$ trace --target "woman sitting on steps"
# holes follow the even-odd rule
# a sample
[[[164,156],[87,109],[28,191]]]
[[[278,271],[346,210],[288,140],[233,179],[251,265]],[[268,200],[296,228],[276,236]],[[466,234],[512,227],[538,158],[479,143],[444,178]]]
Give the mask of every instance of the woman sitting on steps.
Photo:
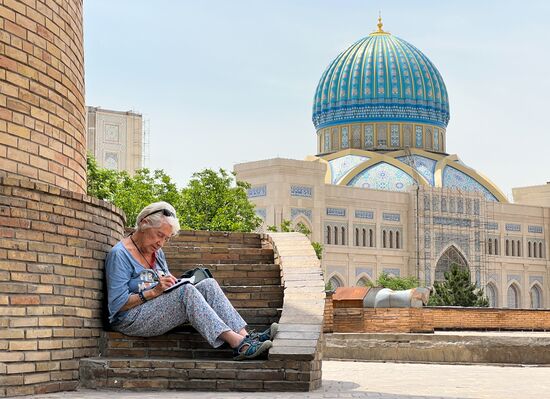
[[[269,329],[261,333],[248,334],[245,322],[229,301],[215,280],[211,278],[204,279],[195,285],[184,284],[168,292],[164,291],[176,282],[176,278],[170,274],[162,248],[169,239],[178,233],[180,228],[175,209],[167,202],[159,202],[148,205],[140,212],[136,220],[135,232],[121,240],[111,249],[105,261],[108,296],[109,320],[113,329],[126,335],[146,337],[161,335],[188,321],[215,349],[226,342],[234,349],[234,360],[252,359],[267,351],[272,345],[272,340],[277,331],[278,325],[274,322]],[[148,277],[155,276],[156,282]]]

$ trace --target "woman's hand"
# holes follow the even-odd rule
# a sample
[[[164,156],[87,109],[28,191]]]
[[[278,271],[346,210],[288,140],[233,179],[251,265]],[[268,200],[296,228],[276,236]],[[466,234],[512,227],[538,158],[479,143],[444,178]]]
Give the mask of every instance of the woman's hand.
[[[170,274],[169,274],[165,276],[159,276],[159,282],[153,289],[154,293],[155,291],[155,296],[163,295],[161,294],[168,288],[175,284],[177,280],[175,277]]]

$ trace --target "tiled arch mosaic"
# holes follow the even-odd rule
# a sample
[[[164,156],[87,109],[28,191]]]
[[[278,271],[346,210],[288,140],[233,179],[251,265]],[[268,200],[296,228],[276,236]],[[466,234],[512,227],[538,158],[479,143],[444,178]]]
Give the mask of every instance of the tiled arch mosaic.
[[[348,183],[348,186],[394,191],[406,191],[407,188],[415,184],[415,180],[410,175],[398,168],[385,162],[381,162],[361,172]]]

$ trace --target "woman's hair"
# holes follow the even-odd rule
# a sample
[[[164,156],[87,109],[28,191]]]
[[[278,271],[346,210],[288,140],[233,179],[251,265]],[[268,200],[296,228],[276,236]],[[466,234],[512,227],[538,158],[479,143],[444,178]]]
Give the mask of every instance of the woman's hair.
[[[175,209],[172,205],[164,201],[160,201],[151,204],[142,209],[136,219],[136,225],[135,227],[136,231],[142,231],[151,228],[158,228],[164,223],[168,223],[172,229],[172,236],[176,235],[180,230],[180,226]]]

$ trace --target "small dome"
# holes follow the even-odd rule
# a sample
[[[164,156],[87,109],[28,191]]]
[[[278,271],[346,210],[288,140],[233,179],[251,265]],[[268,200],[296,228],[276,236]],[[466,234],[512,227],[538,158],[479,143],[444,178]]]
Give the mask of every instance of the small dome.
[[[358,41],[334,59],[323,74],[317,87],[313,108],[313,122],[316,129],[347,123],[377,121],[395,121],[421,123],[446,128],[449,120],[449,105],[446,87],[440,74],[431,61],[417,48],[405,41],[382,30],[382,24],[379,18],[378,30]]]

